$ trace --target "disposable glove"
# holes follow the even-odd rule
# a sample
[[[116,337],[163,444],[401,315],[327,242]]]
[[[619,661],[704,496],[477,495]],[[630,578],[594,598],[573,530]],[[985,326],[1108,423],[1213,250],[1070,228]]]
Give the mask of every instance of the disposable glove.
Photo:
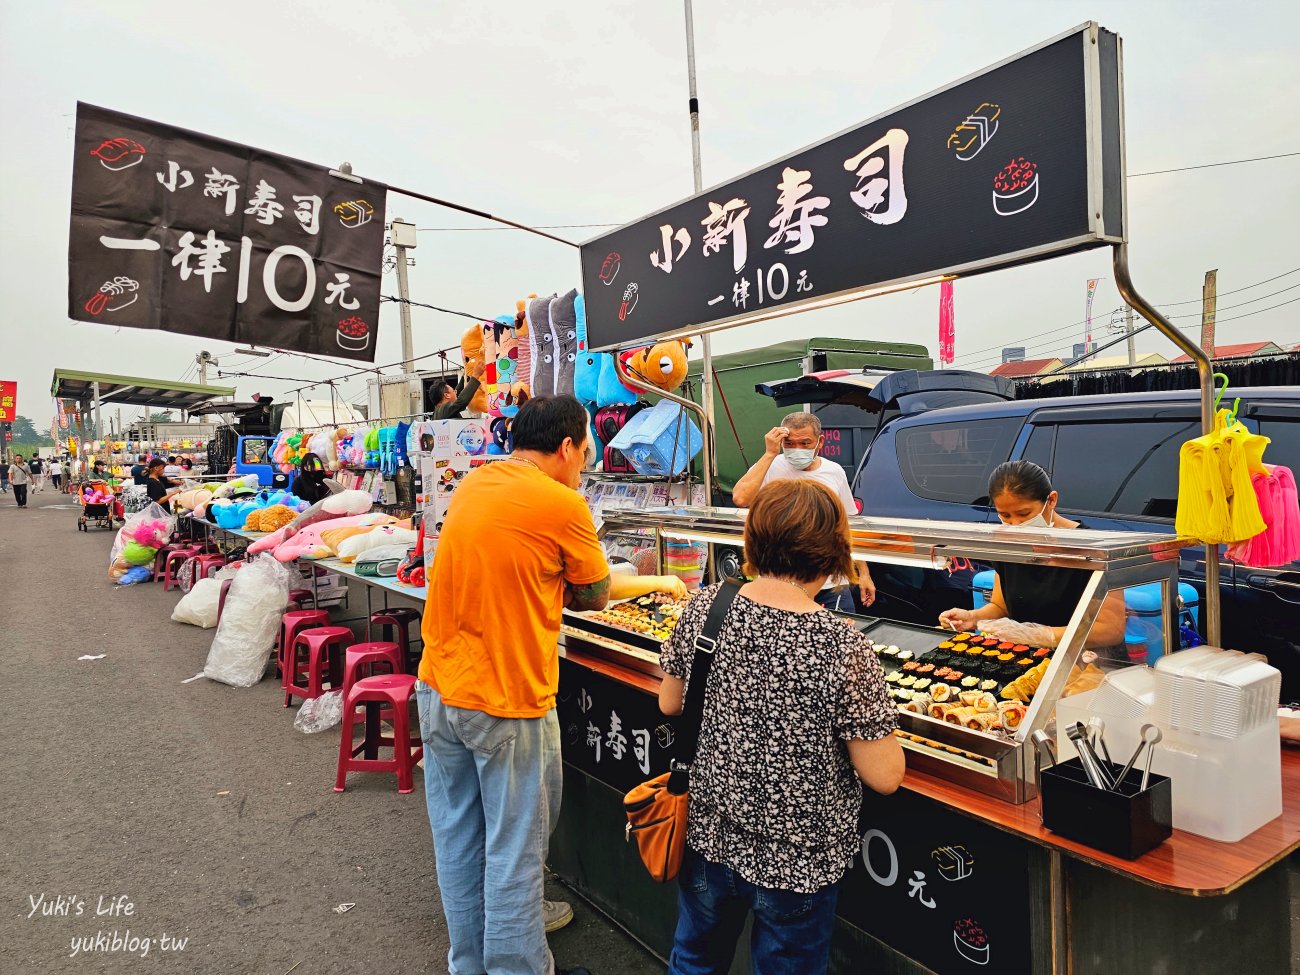
[[[980,630],[989,636],[1005,641],[1034,647],[1053,648],[1058,645],[1058,639],[1053,628],[1044,624],[1022,622],[1007,618],[980,621]]]

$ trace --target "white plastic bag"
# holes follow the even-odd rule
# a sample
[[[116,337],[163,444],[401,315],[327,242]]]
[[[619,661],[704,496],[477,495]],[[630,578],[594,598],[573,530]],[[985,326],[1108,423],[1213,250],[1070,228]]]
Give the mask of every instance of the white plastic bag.
[[[316,698],[306,699],[301,706],[293,724],[296,729],[308,734],[324,731],[341,723],[343,707],[342,691],[330,690]]]
[[[205,629],[216,626],[221,585],[220,581],[215,578],[205,578],[197,581],[190,590],[177,604],[170,618],[175,621],[195,625]]]
[[[204,668],[204,676],[239,688],[253,686],[264,676],[283,612],[287,608],[290,588],[298,574],[295,565],[278,563],[271,555],[261,555],[251,560],[236,573],[227,594],[226,604]]]

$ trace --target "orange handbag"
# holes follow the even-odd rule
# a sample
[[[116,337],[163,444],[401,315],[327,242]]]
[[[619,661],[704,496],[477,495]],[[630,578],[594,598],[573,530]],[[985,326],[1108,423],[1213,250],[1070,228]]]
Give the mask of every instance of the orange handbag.
[[[708,673],[711,668],[722,622],[739,588],[737,583],[728,580],[715,596],[694,647],[695,652],[677,736],[679,746],[669,771],[638,785],[624,796],[624,808],[627,818],[625,841],[636,841],[639,854],[651,877],[660,883],[676,878],[684,855],[687,826],[689,767],[694,760],[702,718]]]

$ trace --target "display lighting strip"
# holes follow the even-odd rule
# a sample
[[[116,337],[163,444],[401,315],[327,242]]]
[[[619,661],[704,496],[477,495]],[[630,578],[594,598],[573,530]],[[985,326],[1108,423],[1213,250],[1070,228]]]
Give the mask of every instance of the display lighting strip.
[[[739,539],[734,536],[703,531],[660,528],[662,537],[712,544],[719,544],[736,545]]]
[[[951,563],[950,557],[936,553],[924,554],[878,551],[873,550],[869,554],[853,553],[853,559],[859,562],[875,564],[879,563],[938,570],[948,570]]]

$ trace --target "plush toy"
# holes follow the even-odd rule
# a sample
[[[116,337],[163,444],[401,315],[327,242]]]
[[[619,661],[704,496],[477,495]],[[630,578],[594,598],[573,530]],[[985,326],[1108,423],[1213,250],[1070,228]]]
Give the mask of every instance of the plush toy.
[[[288,525],[296,518],[298,513],[294,508],[282,503],[277,503],[249,513],[244,525],[245,530],[257,531],[267,533],[273,532]]]
[[[117,578],[117,585],[131,585],[139,583],[148,582],[153,579],[153,570],[147,566],[134,566]]]
[[[532,359],[526,311],[526,301],[517,300],[514,326],[516,334],[518,355],[516,373],[516,382],[512,392],[518,406],[531,396]]]
[[[166,519],[140,519],[134,521],[123,529],[124,535],[129,541],[157,550],[165,544],[170,536],[171,526]]]
[[[558,346],[550,321],[550,307],[555,295],[545,297],[528,299],[526,310],[526,315],[531,357],[530,389],[535,396],[557,394]],[[576,342],[576,328],[575,324],[575,346]]]
[[[193,511],[198,508],[206,505],[213,497],[212,490],[201,488],[183,492],[176,496],[176,502],[185,510]]]
[[[548,311],[551,328],[556,342],[556,361],[555,394],[560,395],[573,395],[575,386],[575,367],[577,355],[577,334],[576,301],[578,293],[576,288],[552,299]]]
[[[516,319],[510,316],[500,316],[492,322],[482,324],[486,364],[482,387],[487,393],[487,413],[492,416],[513,417],[529,396],[529,388],[520,371],[520,347],[526,347],[526,339],[520,340],[515,327]]]
[[[688,372],[687,350],[691,347],[689,340],[668,340],[647,348],[635,350],[626,363],[628,371],[639,378],[668,392],[676,390],[685,379]]]
[[[491,439],[487,446],[486,452],[488,455],[499,456],[511,453],[513,449],[513,441],[510,426],[511,421],[503,417],[492,420],[489,429]]]
[[[158,549],[148,546],[136,541],[128,541],[121,552],[120,559],[131,566],[141,566],[152,565],[157,555]]]
[[[334,554],[332,549],[322,541],[322,532],[352,525],[392,524],[396,521],[390,516],[375,512],[315,523],[278,544],[274,550],[274,559],[285,564],[299,558],[308,559],[316,559],[327,558]]]
[[[618,378],[613,353],[592,353],[588,340],[584,297],[578,293],[574,302],[576,325],[576,353],[574,383],[574,391],[577,398],[593,410],[606,406],[636,402],[636,393],[625,386]]]
[[[364,466],[368,468],[380,468],[381,461],[380,428],[372,427],[366,434],[364,442],[365,449]]]
[[[417,540],[418,534],[409,528],[404,528],[397,525],[382,525],[345,539],[336,546],[335,550],[340,560],[346,563],[353,562],[360,555],[368,551],[382,546],[393,545],[409,546]]]
[[[462,336],[461,342],[462,360],[466,369],[475,361],[484,361],[483,339],[482,326],[476,324],[469,327]],[[470,410],[481,413],[485,412],[487,408],[487,396],[482,384],[468,404]]]
[[[369,511],[374,502],[367,492],[356,490],[346,490],[330,496],[312,505],[294,519],[290,524],[251,544],[248,549],[250,556],[272,549],[304,528],[327,520],[364,514]]]

